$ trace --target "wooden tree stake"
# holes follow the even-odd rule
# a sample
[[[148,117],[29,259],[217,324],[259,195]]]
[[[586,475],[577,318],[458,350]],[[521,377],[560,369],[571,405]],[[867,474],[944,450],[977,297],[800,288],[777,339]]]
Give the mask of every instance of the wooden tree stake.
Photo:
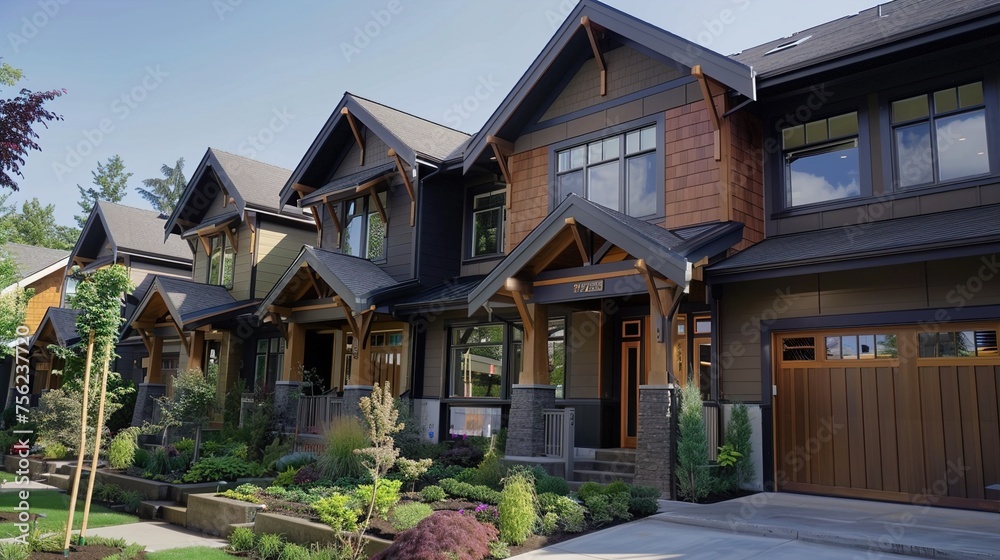
[[[99,458],[99,452],[101,443],[104,421],[104,412],[105,408],[107,383],[111,350],[111,346],[108,341],[104,350],[104,354],[102,362],[102,374],[99,401],[99,406],[95,438],[95,452],[92,458],[91,476],[89,477],[86,497],[84,503],[84,510],[81,528],[79,538],[79,544],[86,545],[85,537],[89,516],[92,498]]]
[[[88,413],[88,403],[89,383],[92,361],[95,333],[91,328],[89,339],[85,364],[80,443],[77,461],[77,465],[72,486],[64,544],[64,557],[68,557],[76,503],[78,495],[80,479],[84,463],[84,457],[86,446],[86,436]],[[96,477],[95,473],[91,472],[90,478],[91,482]]]

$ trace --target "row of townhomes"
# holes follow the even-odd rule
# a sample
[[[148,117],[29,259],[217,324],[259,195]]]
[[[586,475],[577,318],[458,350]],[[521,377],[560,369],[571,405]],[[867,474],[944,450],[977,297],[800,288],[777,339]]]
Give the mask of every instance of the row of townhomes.
[[[356,413],[359,398],[380,382],[411,404],[428,441],[508,430],[507,458],[543,462],[569,444],[580,462],[602,449],[619,451],[625,474],[644,484],[672,487],[673,388],[694,384],[700,389],[713,450],[735,401],[751,406],[757,488],[906,502],[930,495],[941,505],[1000,511],[1000,354],[1000,3],[992,0],[898,0],[725,57],[596,1],[581,0],[482,128],[470,135],[347,92],[292,171],[209,148],[170,217],[100,202],[70,256],[52,255],[52,263],[89,268],[119,261],[129,267],[139,288],[127,304],[117,369],[140,385],[135,423],[153,415],[153,398],[168,391],[172,371],[217,365],[220,396],[237,388],[273,394],[290,430],[307,439],[338,415]],[[52,306],[35,334],[34,368],[41,373],[54,367],[45,345],[71,343],[73,310]]]

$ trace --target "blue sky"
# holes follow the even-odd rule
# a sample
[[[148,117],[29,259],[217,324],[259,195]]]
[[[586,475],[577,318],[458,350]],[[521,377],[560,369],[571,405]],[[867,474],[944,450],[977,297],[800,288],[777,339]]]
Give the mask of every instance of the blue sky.
[[[20,86],[35,90],[66,88],[69,93],[48,106],[66,118],[40,131],[42,151],[29,153],[13,202],[35,197],[56,205],[57,222],[74,226],[72,216],[79,212],[76,185],[91,186],[91,170],[118,153],[133,174],[124,204],[149,207],[134,190],[144,178],[160,177],[160,166],[183,156],[188,176],[210,146],[293,169],[346,90],[467,132],[475,132],[496,108],[575,4],[574,0],[431,0],[281,1],[249,0],[168,0],[139,2],[122,0],[3,0],[0,6],[0,58],[25,72]],[[876,0],[849,0],[805,3],[791,0],[608,0],[611,5],[721,53],[728,54],[876,5]],[[477,109],[463,116],[450,109],[475,93],[481,84]]]

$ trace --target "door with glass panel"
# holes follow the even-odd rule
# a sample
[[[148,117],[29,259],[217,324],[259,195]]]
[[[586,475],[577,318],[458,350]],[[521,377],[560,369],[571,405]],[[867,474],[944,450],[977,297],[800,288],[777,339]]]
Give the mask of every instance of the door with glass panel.
[[[621,321],[620,341],[618,351],[618,366],[620,371],[622,404],[621,405],[622,447],[635,449],[637,441],[639,398],[639,386],[645,383],[644,359],[642,345],[643,319],[631,319]]]

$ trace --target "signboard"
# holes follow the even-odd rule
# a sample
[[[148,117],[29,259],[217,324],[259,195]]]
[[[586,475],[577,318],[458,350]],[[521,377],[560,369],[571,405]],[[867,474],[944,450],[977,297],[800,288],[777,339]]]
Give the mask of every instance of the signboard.
[[[604,279],[596,280],[573,283],[573,293],[576,294],[583,293],[600,292],[604,292]]]

